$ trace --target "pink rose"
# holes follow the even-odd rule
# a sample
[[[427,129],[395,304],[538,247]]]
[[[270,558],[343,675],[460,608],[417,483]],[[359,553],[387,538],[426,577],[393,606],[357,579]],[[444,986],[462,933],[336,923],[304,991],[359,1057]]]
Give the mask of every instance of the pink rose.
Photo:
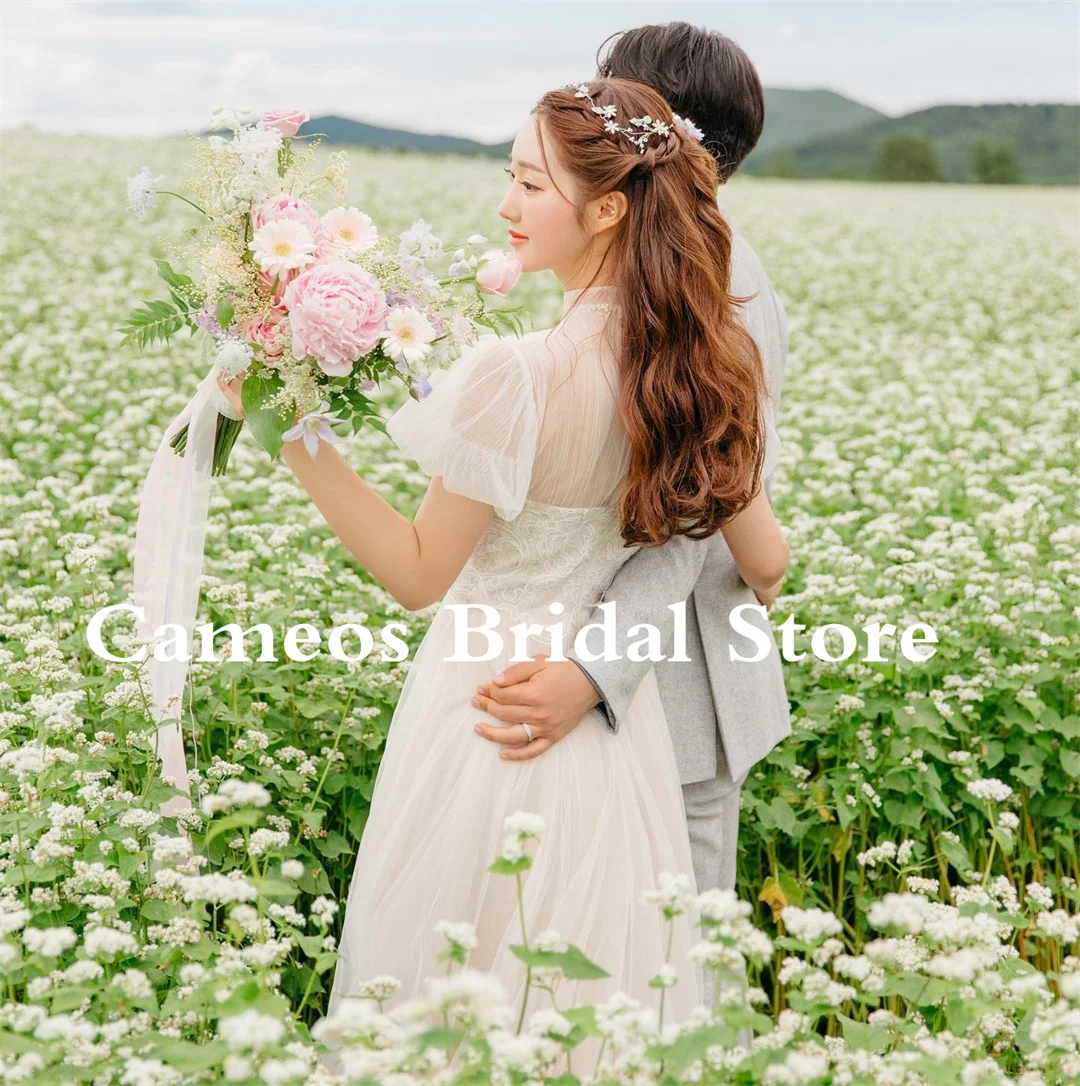
[[[286,286],[296,279],[301,272],[300,268],[293,268],[287,270],[283,276],[279,276],[277,289],[271,297],[271,303],[276,306],[281,304]],[[274,277],[268,272],[260,270],[257,274],[257,282],[269,293],[273,285]]]
[[[323,371],[331,376],[344,376],[351,372],[353,362],[370,352],[384,333],[388,306],[383,290],[374,277],[351,262],[338,260],[308,268],[286,288],[283,301],[288,310],[292,333],[292,352],[297,359],[312,355]]]
[[[282,342],[282,322],[286,315],[283,308],[274,307],[266,317],[252,318],[245,327],[245,336],[248,341],[260,345],[263,349],[263,357],[269,359],[279,358],[283,354],[284,346]]]
[[[481,257],[483,262],[478,269],[475,277],[478,288],[483,294],[505,296],[518,280],[522,270],[521,264],[513,255],[497,250],[490,250]]]
[[[289,195],[282,194],[265,200],[253,213],[252,218],[253,231],[257,231],[263,226],[270,222],[282,220],[290,220],[298,222],[306,228],[313,239],[318,238],[321,222],[318,212],[305,201]]]
[[[301,125],[310,119],[309,112],[296,109],[268,110],[261,113],[260,122],[263,127],[277,129],[283,137],[291,137],[295,135]]]

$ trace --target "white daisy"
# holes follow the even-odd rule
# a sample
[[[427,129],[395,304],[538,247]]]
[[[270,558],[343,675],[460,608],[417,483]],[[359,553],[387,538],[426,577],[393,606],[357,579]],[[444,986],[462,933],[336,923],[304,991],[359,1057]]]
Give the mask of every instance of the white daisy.
[[[404,362],[410,365],[417,363],[427,356],[431,350],[430,344],[436,337],[436,331],[423,313],[408,307],[393,310],[388,314],[386,323],[388,331],[382,342],[383,350],[396,362]]]
[[[293,269],[304,268],[313,263],[316,244],[307,228],[294,220],[280,219],[265,224],[257,230],[248,246],[261,269],[271,275],[280,276]]]

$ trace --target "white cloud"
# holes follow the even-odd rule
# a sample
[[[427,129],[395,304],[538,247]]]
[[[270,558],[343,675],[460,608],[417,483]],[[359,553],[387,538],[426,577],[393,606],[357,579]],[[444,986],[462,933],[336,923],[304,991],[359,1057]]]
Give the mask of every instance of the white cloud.
[[[205,59],[153,59],[138,69],[132,64],[104,69],[89,57],[27,44],[5,48],[2,78],[4,110],[0,123],[10,125],[29,120],[43,128],[58,130],[91,130],[114,134],[154,135],[204,129],[215,106],[261,108],[294,107],[307,109],[315,116],[330,112],[382,126],[457,135],[489,142],[511,138],[541,93],[569,78],[526,70],[487,69],[445,82],[412,69],[379,70],[358,63],[320,68],[317,56],[308,64],[284,60],[265,49],[238,49],[220,63]]]
[[[101,83],[101,74],[96,60],[83,54],[63,52],[35,44],[14,47],[6,43],[0,44],[0,125],[20,124],[27,120],[37,120],[42,113],[65,113],[71,102],[85,101],[86,95],[95,93]]]
[[[402,42],[402,31],[353,30],[310,24],[291,14],[277,21],[269,12],[258,17],[210,16],[197,13],[125,15],[88,13],[83,5],[67,2],[43,5],[37,1],[6,0],[4,17],[5,34],[26,37],[46,37],[53,42],[59,37],[116,41],[153,40],[206,42],[210,38],[254,44],[295,44],[299,45],[357,43],[398,45]],[[510,43],[521,40],[520,32],[512,29],[464,28],[457,30],[439,29],[429,33],[410,25],[406,37],[408,45],[451,45],[456,42]]]

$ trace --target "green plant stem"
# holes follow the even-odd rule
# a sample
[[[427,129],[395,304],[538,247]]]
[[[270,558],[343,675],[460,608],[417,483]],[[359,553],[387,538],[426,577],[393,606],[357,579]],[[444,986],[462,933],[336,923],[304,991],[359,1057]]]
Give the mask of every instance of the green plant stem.
[[[170,190],[158,190],[159,194],[164,195],[169,195],[181,200],[191,206],[213,222],[213,217],[196,203],[180,194]]]
[[[517,888],[518,909],[524,947],[528,951],[529,949],[524,909],[522,880],[520,872],[515,872]],[[520,1034],[523,1026],[531,982],[531,964],[527,964],[526,971],[526,981],[522,999],[522,1003],[517,1026],[516,1033]]]

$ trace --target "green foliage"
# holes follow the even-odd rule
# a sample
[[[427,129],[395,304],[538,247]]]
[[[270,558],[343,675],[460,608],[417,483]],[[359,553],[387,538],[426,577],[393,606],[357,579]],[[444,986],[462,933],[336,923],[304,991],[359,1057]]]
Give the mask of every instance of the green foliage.
[[[1020,182],[1021,176],[1015,145],[1013,141],[982,138],[977,140],[972,149],[972,172],[979,182],[987,184],[1016,184]]]
[[[893,133],[882,137],[876,150],[872,175],[878,180],[912,182],[942,181],[941,169],[932,142],[924,132],[906,131]]]
[[[241,400],[248,425],[259,444],[274,458],[278,457],[283,441],[283,435],[293,424],[291,420],[283,417],[279,410],[268,407],[267,402],[284,386],[281,378],[271,370],[260,374],[250,373],[241,386]]]

